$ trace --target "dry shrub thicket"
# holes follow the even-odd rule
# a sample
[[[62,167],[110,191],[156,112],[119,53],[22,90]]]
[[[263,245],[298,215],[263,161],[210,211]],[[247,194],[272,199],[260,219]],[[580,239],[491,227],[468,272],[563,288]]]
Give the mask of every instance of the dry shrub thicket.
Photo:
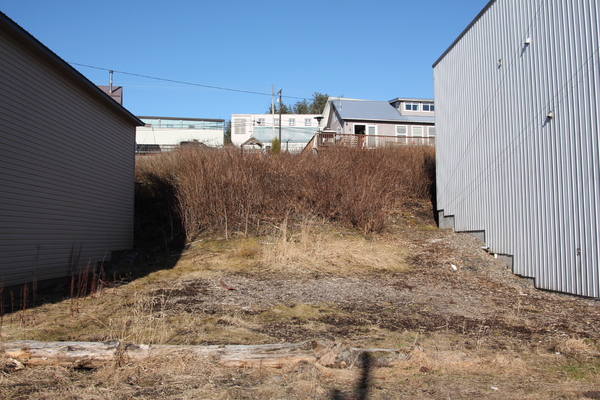
[[[138,158],[136,170],[138,189],[147,195],[173,205],[182,224],[187,242],[192,241],[201,233],[218,233],[228,237],[237,233],[259,232],[266,227],[281,224],[284,220],[309,216],[349,225],[367,232],[376,232],[384,229],[388,212],[415,198],[430,198],[434,167],[434,148],[425,146],[403,146],[364,151],[343,149],[321,153],[317,156],[307,155],[242,153],[239,149],[229,148],[216,150],[202,149],[181,149],[170,153]]]

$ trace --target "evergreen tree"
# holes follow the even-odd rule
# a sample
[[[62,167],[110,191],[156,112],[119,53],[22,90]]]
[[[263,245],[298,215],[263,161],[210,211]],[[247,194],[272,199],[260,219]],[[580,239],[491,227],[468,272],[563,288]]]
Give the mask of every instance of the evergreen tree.
[[[231,124],[231,120],[229,120],[225,122],[224,139],[224,145],[228,145],[232,143],[231,138],[231,131],[232,129]]]

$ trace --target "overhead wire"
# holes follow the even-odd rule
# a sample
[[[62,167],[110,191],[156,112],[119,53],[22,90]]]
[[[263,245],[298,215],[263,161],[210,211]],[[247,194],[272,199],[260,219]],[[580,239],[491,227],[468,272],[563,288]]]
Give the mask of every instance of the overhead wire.
[[[78,63],[73,62],[69,62],[69,64],[89,68],[122,74],[132,76],[161,81],[205,88],[228,91],[242,93],[258,95],[271,97],[273,95],[270,93],[266,93],[246,90],[221,87],[220,86],[208,85],[190,82],[152,76],[134,73],[99,67]],[[282,95],[283,98],[304,100],[308,100],[308,98],[302,97],[290,96]]]

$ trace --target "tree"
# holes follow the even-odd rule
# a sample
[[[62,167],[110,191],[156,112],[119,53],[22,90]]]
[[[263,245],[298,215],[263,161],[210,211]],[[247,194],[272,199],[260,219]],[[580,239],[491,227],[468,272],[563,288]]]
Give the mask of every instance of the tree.
[[[292,108],[284,104],[286,103],[281,103],[281,114],[288,114],[292,113]],[[279,109],[278,104],[275,104],[275,114],[279,114]],[[271,114],[271,108],[269,108],[266,113],[267,114]]]
[[[294,114],[310,114],[309,110],[310,106],[306,99],[305,99],[297,101],[292,107],[292,110]]]
[[[309,107],[308,114],[322,114],[329,97],[327,94],[322,94],[318,92],[314,92],[313,95],[311,102]]]
[[[274,138],[272,141],[271,146],[271,153],[276,155],[280,154],[281,150],[281,144],[278,138]]]
[[[288,106],[281,102],[281,114],[322,114],[329,97],[327,94],[323,94],[319,92],[314,92],[310,101],[306,99],[299,100],[294,104],[292,106]],[[279,115],[279,109],[278,104],[275,104],[275,113]],[[269,108],[266,113],[271,115],[271,108]]]
[[[231,131],[232,129],[231,124],[231,120],[227,120],[225,124],[224,137],[224,145],[228,145],[232,143],[231,136]]]

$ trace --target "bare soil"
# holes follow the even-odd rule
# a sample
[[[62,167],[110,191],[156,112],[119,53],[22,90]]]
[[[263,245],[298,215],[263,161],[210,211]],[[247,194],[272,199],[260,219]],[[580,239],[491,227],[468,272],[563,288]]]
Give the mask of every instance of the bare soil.
[[[600,304],[594,300],[541,291],[527,281],[512,274],[505,264],[482,249],[482,243],[470,235],[441,230],[412,214],[397,215],[395,227],[382,234],[369,236],[329,226],[282,229],[282,236],[199,241],[189,247],[173,269],[159,271],[129,283],[112,287],[84,299],[73,299],[3,316],[2,340],[123,340],[135,343],[196,344],[254,344],[302,341],[317,338],[325,338],[357,347],[401,349],[408,357],[392,366],[372,371],[368,399],[600,399]],[[361,371],[354,364],[331,368],[303,363],[280,369],[238,369],[221,367],[203,359],[154,360],[138,364],[111,365],[91,372],[53,367],[15,370],[7,359],[0,371],[0,398],[15,399],[330,399],[335,388],[350,396]]]

